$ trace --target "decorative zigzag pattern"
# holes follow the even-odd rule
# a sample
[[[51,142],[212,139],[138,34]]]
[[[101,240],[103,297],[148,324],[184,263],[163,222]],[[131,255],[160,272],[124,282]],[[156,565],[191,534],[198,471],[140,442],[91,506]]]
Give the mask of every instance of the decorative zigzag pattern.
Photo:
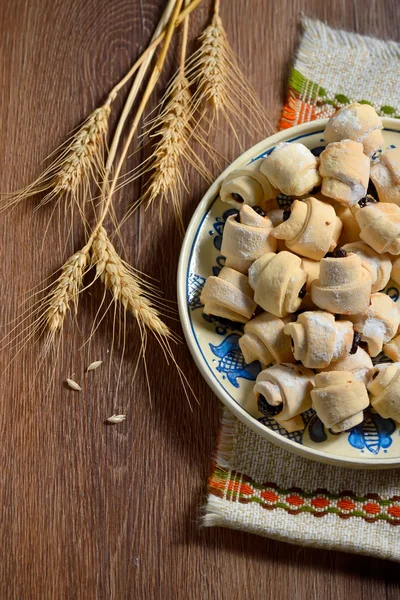
[[[395,526],[400,524],[400,496],[384,499],[375,494],[368,494],[364,496],[358,496],[350,491],[344,491],[339,494],[334,494],[324,489],[318,489],[310,493],[305,492],[299,488],[283,489],[271,482],[260,484],[249,477],[234,471],[227,471],[217,465],[209,481],[209,493],[227,500],[244,504],[256,504],[267,510],[282,509],[293,516],[306,512],[320,518],[332,513],[341,519],[360,518],[368,522],[376,522],[383,521]]]

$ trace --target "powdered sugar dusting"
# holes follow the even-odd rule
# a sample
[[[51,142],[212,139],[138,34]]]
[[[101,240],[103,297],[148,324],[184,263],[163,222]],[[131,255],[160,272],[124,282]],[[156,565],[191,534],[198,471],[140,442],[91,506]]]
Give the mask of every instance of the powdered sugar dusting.
[[[385,325],[383,321],[375,317],[368,317],[365,321],[361,328],[361,332],[363,337],[368,338],[375,338],[383,340],[385,338],[386,330]]]
[[[333,121],[335,125],[335,129],[339,129],[340,126],[341,131],[346,130],[344,129],[350,130],[349,129],[357,131],[361,131],[361,125],[355,112],[354,112],[349,108],[345,108],[340,111],[333,117]]]
[[[332,360],[336,360],[340,357],[343,352],[344,347],[346,334],[348,333],[348,327],[347,323],[343,322],[343,323],[338,322],[336,325],[336,331],[334,347]]]

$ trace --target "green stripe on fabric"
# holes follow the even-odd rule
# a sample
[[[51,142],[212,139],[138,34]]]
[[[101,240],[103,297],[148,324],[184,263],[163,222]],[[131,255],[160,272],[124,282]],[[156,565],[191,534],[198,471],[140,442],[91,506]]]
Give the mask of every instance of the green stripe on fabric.
[[[318,97],[326,97],[326,90],[316,83],[308,79],[302,75],[299,71],[294,68],[292,68],[289,78],[289,86],[298,93],[302,94],[306,93],[307,99],[314,100]]]

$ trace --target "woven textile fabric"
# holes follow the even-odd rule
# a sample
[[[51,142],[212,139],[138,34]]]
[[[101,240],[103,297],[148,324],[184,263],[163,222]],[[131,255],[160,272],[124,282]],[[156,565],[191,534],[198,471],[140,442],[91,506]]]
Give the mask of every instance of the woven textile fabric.
[[[370,471],[344,469],[313,462],[288,453],[261,438],[225,410],[217,453],[208,488],[208,499],[203,520],[204,526],[224,526],[246,531],[292,543],[359,553],[400,561],[400,470]],[[400,118],[400,45],[331,29],[320,22],[304,18],[304,33],[290,77],[288,98],[281,121],[281,129],[319,118],[328,117],[340,107],[354,101],[368,102],[381,114]]]
[[[283,129],[316,119],[329,117],[338,109],[352,102],[370,103],[380,115],[400,118],[400,44],[393,42],[387,42],[364,36],[331,29],[320,22],[305,18],[303,20],[304,34],[290,75],[288,96],[279,127]]]

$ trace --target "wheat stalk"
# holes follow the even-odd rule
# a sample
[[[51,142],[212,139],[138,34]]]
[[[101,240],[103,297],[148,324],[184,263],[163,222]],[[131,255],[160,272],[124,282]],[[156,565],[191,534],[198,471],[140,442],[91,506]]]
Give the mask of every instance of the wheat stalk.
[[[25,311],[22,323],[34,317],[33,323],[15,335],[6,345],[23,339],[28,329],[29,334],[23,345],[36,333],[46,331],[46,343],[41,356],[41,364],[57,338],[60,349],[61,334],[67,314],[74,307],[76,315],[79,295],[83,290],[83,278],[88,268],[95,265],[96,275],[112,293],[114,302],[133,315],[139,327],[142,342],[140,356],[145,357],[147,333],[152,332],[160,344],[167,359],[175,364],[182,382],[188,387],[187,380],[175,360],[170,343],[178,339],[161,318],[160,304],[154,287],[142,281],[138,273],[122,260],[111,243],[103,226],[104,219],[112,212],[112,198],[120,172],[131,142],[152,92],[159,78],[175,28],[202,0],[194,0],[180,13],[183,0],[169,0],[168,6],[173,7],[171,17],[165,30],[154,40],[119,84],[111,91],[105,104],[90,115],[68,142],[64,143],[56,157],[37,180],[23,190],[6,196],[4,206],[12,207],[21,200],[39,193],[45,193],[39,205],[69,196],[71,206],[77,205],[85,223],[83,203],[90,197],[90,187],[94,180],[98,185],[102,180],[101,193],[102,202],[100,215],[85,246],[65,262],[54,284],[46,287],[44,291],[50,289],[43,299],[36,302],[33,311]],[[140,81],[135,81],[127,102],[128,109],[123,112],[105,164],[104,158],[111,105],[121,88],[141,65],[145,65],[161,39],[165,41],[140,102],[111,181],[109,179],[121,134],[127,115],[139,88]],[[140,73],[142,81],[145,73],[143,69]],[[189,94],[186,81],[183,86]]]
[[[1,194],[0,211],[12,208],[22,201],[28,198],[43,193],[47,193],[40,203],[40,206],[66,193],[72,201],[68,204],[73,208],[75,203],[83,219],[82,201],[88,196],[90,180],[86,177],[90,174],[97,180],[98,170],[103,171],[103,160],[104,144],[107,133],[109,116],[112,104],[121,90],[142,66],[140,76],[133,87],[125,105],[122,117],[119,122],[109,155],[107,173],[111,170],[111,166],[116,152],[122,129],[137,94],[139,85],[143,78],[157,47],[166,37],[168,30],[166,24],[175,4],[175,0],[169,0],[151,43],[122,79],[111,90],[104,105],[95,109],[81,125],[75,135],[61,145],[57,158],[41,173],[37,179],[25,187],[14,192]],[[180,14],[174,14],[172,28],[177,27],[203,0],[193,0]]]
[[[192,126],[193,109],[192,104],[192,97],[188,81],[185,75],[185,63],[188,38],[189,14],[183,21],[179,70],[168,87],[158,107],[158,113],[156,117],[146,122],[143,136],[149,139],[157,137],[158,141],[154,146],[151,156],[129,174],[125,174],[124,182],[115,189],[123,187],[135,179],[149,172],[151,173],[145,192],[131,207],[119,224],[120,228],[141,203],[145,202],[147,207],[152,206],[156,199],[159,199],[159,214],[161,223],[164,210],[164,204],[171,200],[179,230],[184,234],[184,228],[182,214],[182,196],[183,188],[187,189],[185,182],[187,164],[191,164],[205,180],[211,182],[212,175],[198,155],[191,147],[190,142],[194,139],[208,154],[212,154],[211,149],[200,129]],[[216,158],[213,153],[214,163]]]
[[[237,136],[235,122],[241,124],[249,133],[265,134],[270,133],[272,129],[264,110],[251,86],[247,81],[241,69],[237,58],[229,43],[227,35],[219,15],[219,0],[216,0],[213,17],[211,22],[202,33],[199,39],[201,47],[188,59],[186,72],[191,87],[197,87],[193,97],[194,108],[199,109],[203,107],[200,120],[211,110],[212,114],[211,121],[222,114]]]

